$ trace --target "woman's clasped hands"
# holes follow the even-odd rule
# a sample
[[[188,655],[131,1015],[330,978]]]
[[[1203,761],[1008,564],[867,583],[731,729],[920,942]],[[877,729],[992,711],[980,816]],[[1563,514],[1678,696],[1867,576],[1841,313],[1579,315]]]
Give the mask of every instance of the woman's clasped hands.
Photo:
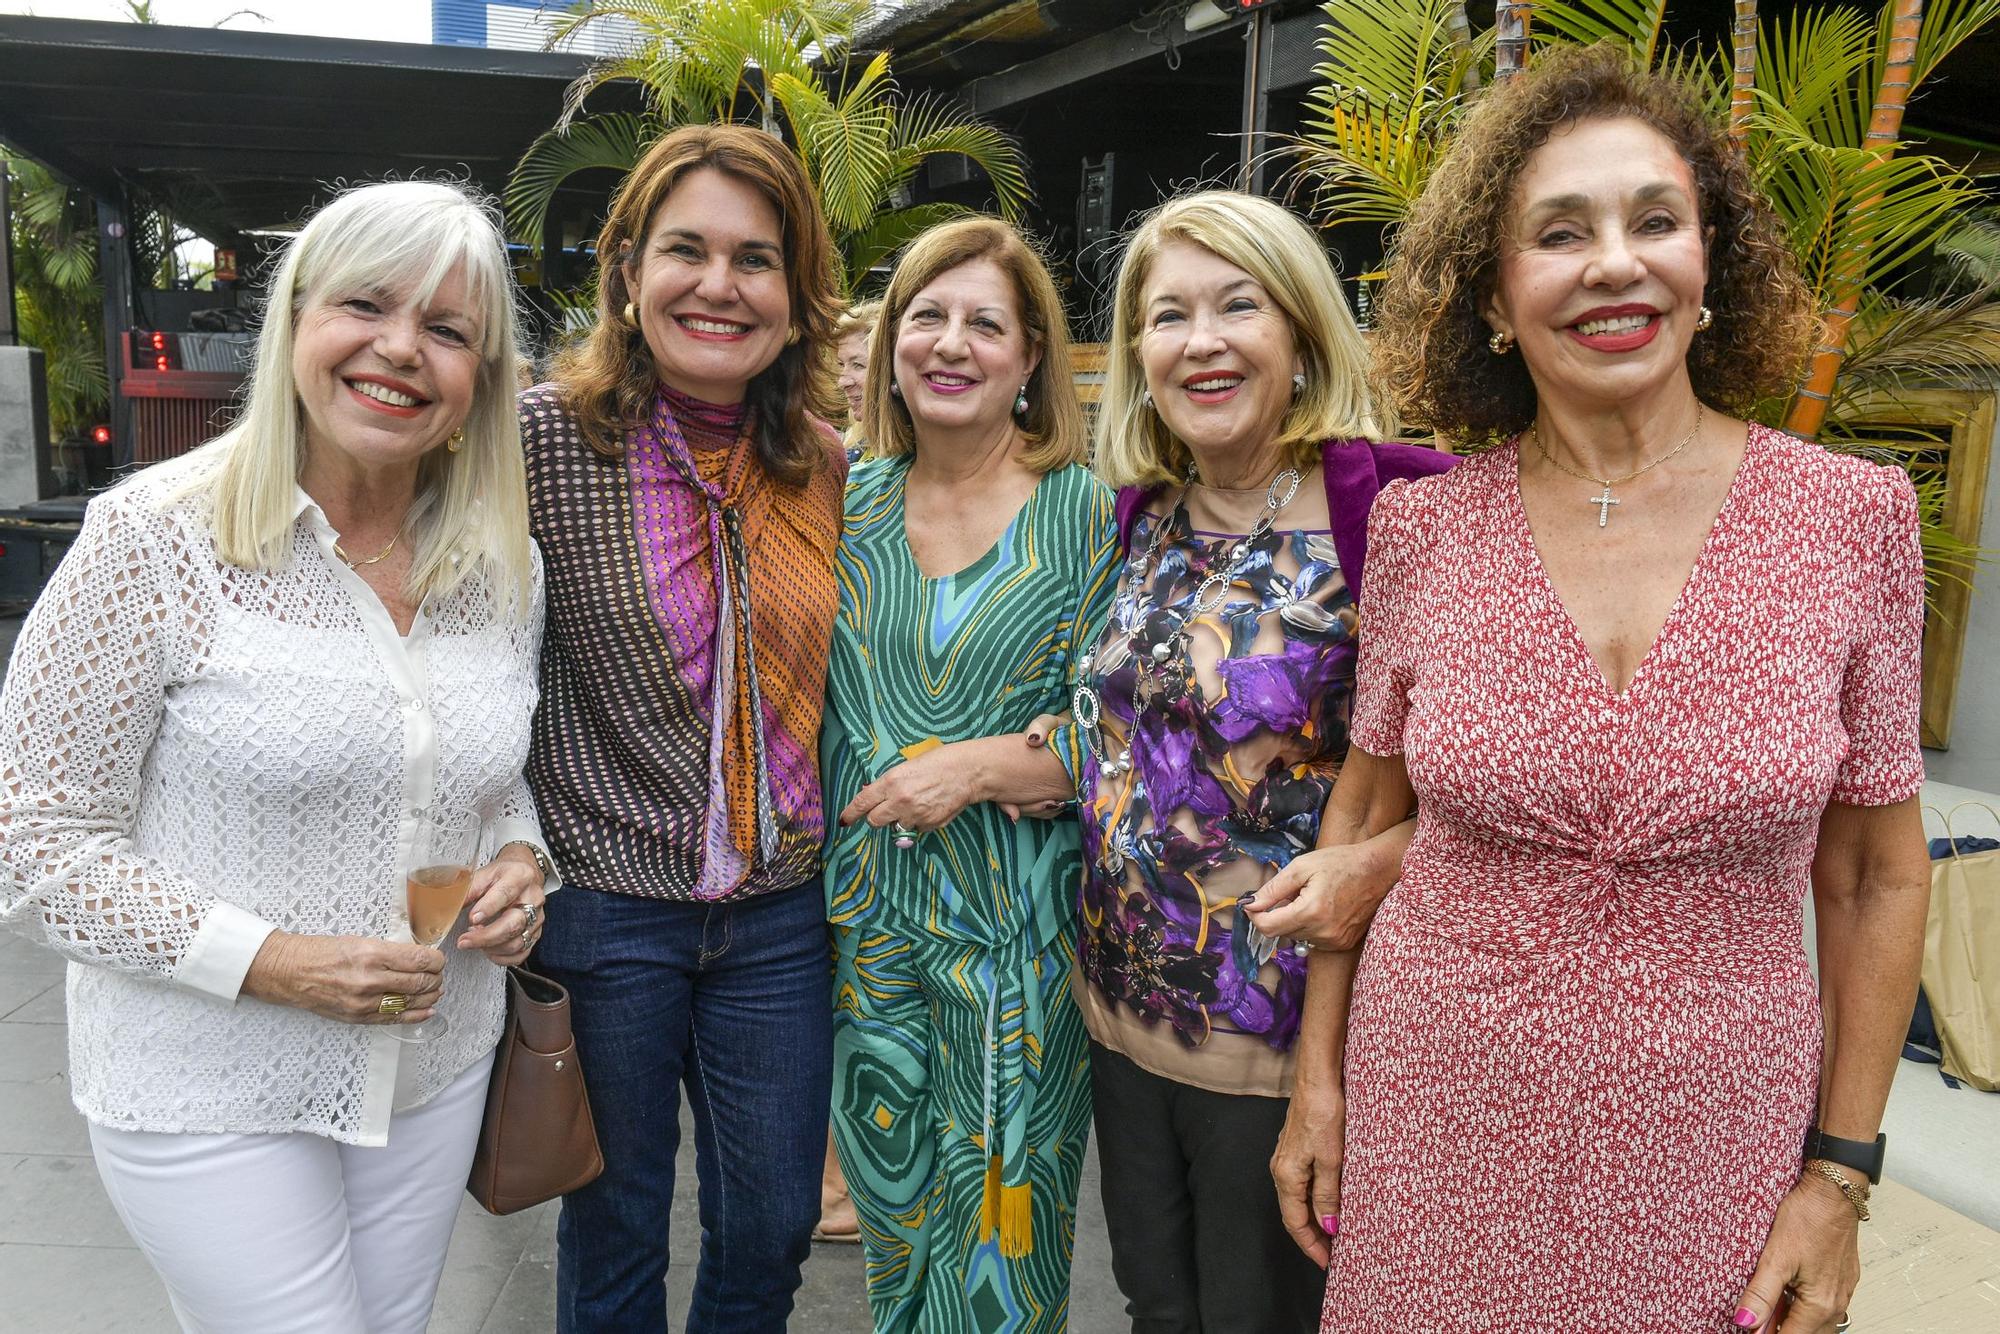
[[[968,806],[981,799],[974,766],[954,746],[940,745],[921,752],[890,769],[863,787],[838,815],[843,828],[863,821],[875,828],[895,828],[902,837],[935,831],[957,817]]]
[[[441,951],[412,943],[356,935],[320,935],[273,931],[265,939],[244,978],[242,993],[260,1001],[304,1009],[329,1019],[352,1024],[418,1024],[430,1018],[441,995],[445,957]],[[458,937],[457,948],[481,950],[497,966],[524,963],[541,931],[544,877],[531,852],[518,846],[508,848],[475,872],[467,896],[469,929]],[[407,996],[407,1005],[398,1012],[383,1012],[384,996]]]

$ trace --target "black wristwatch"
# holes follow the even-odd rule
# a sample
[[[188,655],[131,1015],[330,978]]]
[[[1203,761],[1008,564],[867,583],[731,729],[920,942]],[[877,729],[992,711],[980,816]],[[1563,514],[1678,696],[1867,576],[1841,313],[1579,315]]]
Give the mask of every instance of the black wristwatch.
[[[1808,1131],[1803,1150],[1804,1159],[1819,1159],[1864,1174],[1872,1184],[1880,1181],[1886,1147],[1886,1134],[1879,1134],[1872,1142],[1844,1139],[1828,1135],[1816,1127]]]

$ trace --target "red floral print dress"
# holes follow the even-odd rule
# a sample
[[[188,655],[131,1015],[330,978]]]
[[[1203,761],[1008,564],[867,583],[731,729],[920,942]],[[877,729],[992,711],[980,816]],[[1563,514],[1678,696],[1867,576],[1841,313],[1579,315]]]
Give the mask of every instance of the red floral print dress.
[[[1731,1331],[1730,1317],[1781,1199],[1797,1179],[1821,1064],[1821,1006],[1802,946],[1802,907],[1820,819],[1827,804],[1889,805],[1919,791],[1918,694],[1923,581],[1914,493],[1905,475],[1753,426],[1744,460],[1682,592],[1629,687],[1613,695],[1539,562],[1519,497],[1517,449],[1498,449],[1442,476],[1385,488],[1372,514],[1351,743],[1374,754],[1402,753],[1422,808],[1402,877],[1375,920],[1356,977],[1345,1066],[1347,1117],[1341,1229],[1329,1274],[1322,1332]]]

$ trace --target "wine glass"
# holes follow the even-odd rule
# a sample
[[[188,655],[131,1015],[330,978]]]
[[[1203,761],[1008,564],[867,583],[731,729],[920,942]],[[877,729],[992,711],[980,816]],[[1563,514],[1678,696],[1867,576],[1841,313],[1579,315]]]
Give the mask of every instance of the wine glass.
[[[404,867],[404,902],[411,939],[428,948],[443,948],[464,909],[478,853],[481,828],[478,817],[469,812],[433,812],[419,816],[412,845]],[[449,1031],[448,1020],[440,1013],[418,1024],[390,1026],[391,1036],[408,1043],[432,1042]]]

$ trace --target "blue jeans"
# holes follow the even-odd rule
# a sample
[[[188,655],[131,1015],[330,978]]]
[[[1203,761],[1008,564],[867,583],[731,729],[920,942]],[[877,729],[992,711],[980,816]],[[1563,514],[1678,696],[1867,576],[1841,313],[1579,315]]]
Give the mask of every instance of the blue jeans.
[[[558,1329],[565,1334],[663,1334],[668,1329],[665,1285],[679,1128],[679,1089],[686,1087],[694,1119],[702,1247],[686,1329],[689,1334],[782,1334],[819,1215],[819,1187],[826,1145],[831,1067],[830,957],[820,881],[797,887],[727,904],[669,902],[568,886],[547,901],[547,929],[534,965],[571,991],[574,1032],[606,1167],[598,1181],[564,1198],[558,1226]]]

